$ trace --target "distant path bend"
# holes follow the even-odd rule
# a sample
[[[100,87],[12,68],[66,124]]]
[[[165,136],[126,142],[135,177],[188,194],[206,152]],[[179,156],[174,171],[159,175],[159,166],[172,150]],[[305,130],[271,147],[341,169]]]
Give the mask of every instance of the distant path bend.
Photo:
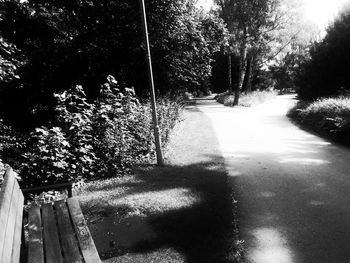
[[[333,144],[300,129],[293,124],[285,115],[287,111],[293,104],[293,95],[284,95],[258,106],[251,108],[235,108],[225,107],[214,102],[197,102],[198,108],[207,115],[213,124],[239,205],[241,236],[245,241],[246,251],[245,255],[247,263],[350,263],[350,150]]]

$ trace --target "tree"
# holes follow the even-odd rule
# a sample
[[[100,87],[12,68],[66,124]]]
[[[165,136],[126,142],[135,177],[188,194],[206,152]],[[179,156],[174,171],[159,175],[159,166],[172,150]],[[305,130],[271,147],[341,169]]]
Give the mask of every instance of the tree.
[[[72,0],[55,1],[49,0],[5,0],[0,3],[1,18],[0,23],[0,35],[8,42],[19,48],[24,63],[18,70],[18,78],[8,83],[1,92],[2,105],[1,110],[7,120],[11,119],[13,124],[37,126],[44,121],[51,121],[55,104],[53,93],[69,89],[77,84],[83,85],[89,99],[96,98],[100,92],[97,88],[106,75],[113,74],[125,86],[134,86],[139,96],[147,95],[148,89],[145,84],[147,79],[138,2],[127,0],[116,1],[112,0]],[[198,89],[204,80],[209,78],[211,70],[211,55],[219,47],[225,28],[221,20],[213,16],[202,14],[194,6],[194,0],[149,0],[146,4],[148,14],[149,28],[156,86],[160,93],[189,88]]]
[[[300,35],[300,30],[293,25],[299,22],[298,10],[296,1],[273,0],[255,0],[251,1],[237,0],[216,0],[219,7],[219,15],[223,18],[226,23],[231,36],[229,53],[233,52],[238,55],[240,59],[237,85],[235,87],[235,98],[234,105],[238,104],[239,96],[242,91],[249,92],[252,90],[253,78],[262,67],[265,67],[271,63],[282,53],[286,51]]]
[[[274,79],[275,83],[274,87],[281,91],[296,90],[297,88],[296,84],[297,76],[301,66],[309,57],[309,50],[311,43],[317,39],[318,33],[315,25],[310,23],[302,18],[298,12],[293,12],[289,23],[283,30],[279,31],[276,37],[281,40],[278,46],[277,44],[272,51],[273,61],[268,67],[272,74],[272,78]]]
[[[328,27],[326,36],[320,42],[314,42],[309,51],[309,59],[304,62],[297,73],[296,85],[298,86],[298,94],[301,99],[308,100],[312,100],[317,98],[331,96],[341,94],[349,94],[350,90],[350,78],[348,72],[350,68],[350,55],[349,57],[350,35],[349,31],[350,23],[350,9],[346,8],[337,18],[332,25]]]
[[[19,57],[19,51],[16,46],[8,42],[4,39],[0,37],[0,82],[8,82],[19,77],[17,74],[17,69],[22,65],[24,58]]]
[[[253,69],[255,63],[255,59],[260,52],[267,47],[266,43],[270,40],[270,34],[273,30],[277,30],[280,25],[280,17],[277,12],[278,10],[279,0],[258,0],[254,1],[234,0],[218,0],[217,3],[219,5],[220,9],[219,13],[226,23],[231,36],[231,48],[240,56],[238,84],[235,89],[235,98],[234,105],[238,105],[239,97],[243,87],[245,76],[247,75],[247,83],[249,92],[252,81]]]

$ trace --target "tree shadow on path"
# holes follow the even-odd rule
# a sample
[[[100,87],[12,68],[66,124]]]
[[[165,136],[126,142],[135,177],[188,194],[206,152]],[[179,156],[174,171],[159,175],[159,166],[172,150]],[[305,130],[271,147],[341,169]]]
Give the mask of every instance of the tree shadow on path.
[[[130,198],[135,197],[134,203],[141,198],[148,199],[154,198],[157,200],[144,200],[147,204],[156,203],[157,211],[147,210],[147,216],[142,222],[147,225],[149,235],[145,235],[135,242],[131,242],[129,246],[112,250],[101,257],[110,262],[187,262],[191,263],[218,262],[239,262],[241,250],[238,240],[235,200],[232,195],[232,191],[228,184],[227,174],[220,156],[210,156],[211,162],[200,163],[186,166],[142,167],[135,173],[138,184],[132,183],[126,194]],[[168,260],[163,253],[147,259],[147,255],[140,258],[134,255],[146,255],[165,248],[170,248],[180,254],[182,259],[171,256]],[[124,236],[134,235],[132,228],[129,232],[124,228]],[[108,208],[117,210],[120,204],[115,203],[115,208],[108,204]],[[135,222],[135,217],[132,217],[127,225]],[[116,229],[116,236],[121,232]],[[113,231],[112,227],[107,231]]]

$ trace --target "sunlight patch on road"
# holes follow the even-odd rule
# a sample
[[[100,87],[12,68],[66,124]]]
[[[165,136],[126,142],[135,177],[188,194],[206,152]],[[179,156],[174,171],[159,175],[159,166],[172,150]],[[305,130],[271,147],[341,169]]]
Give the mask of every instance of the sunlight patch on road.
[[[331,143],[330,142],[322,141],[315,141],[307,140],[309,141],[305,140],[295,140],[294,143],[309,144],[307,145],[313,144],[311,145],[327,146],[331,145]]]
[[[326,187],[326,184],[321,182],[319,183],[318,183],[307,188],[303,190],[302,189],[302,193],[310,193],[318,191],[322,190],[321,189]]]
[[[245,159],[250,157],[246,154],[240,154],[236,153],[226,152],[225,155],[226,157],[230,158]]]
[[[298,164],[315,165],[319,165],[330,164],[330,162],[325,160],[320,159],[306,158],[285,158],[281,160],[280,159],[280,163],[294,163]]]
[[[151,191],[140,193],[131,194],[124,197],[113,202],[113,205],[125,205],[129,206],[132,211],[141,216],[144,214],[155,213],[160,213],[172,210],[176,210],[191,207],[196,204],[200,202],[200,197],[190,189],[184,188],[176,188],[172,189],[158,191]]]
[[[314,206],[321,206],[325,205],[325,202],[321,201],[313,200],[309,202],[309,205]]]
[[[269,198],[274,197],[277,195],[275,193],[271,192],[262,192],[261,191],[260,196],[264,198]]]
[[[281,233],[277,229],[273,228],[261,228],[252,232],[253,236],[254,236],[257,244],[253,247],[253,251],[249,253],[248,252],[249,262],[256,263],[293,263],[293,255],[285,239]]]
[[[228,175],[231,177],[237,177],[242,175],[242,173],[238,171],[233,171],[230,169],[228,169]]]

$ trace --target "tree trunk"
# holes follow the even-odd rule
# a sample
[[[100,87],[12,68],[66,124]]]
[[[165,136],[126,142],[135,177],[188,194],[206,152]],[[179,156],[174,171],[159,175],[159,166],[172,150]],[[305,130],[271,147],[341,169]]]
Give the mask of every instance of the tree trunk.
[[[228,57],[228,91],[230,95],[233,94],[232,83],[232,68],[231,55],[229,52]]]
[[[249,57],[249,59],[247,69],[247,80],[246,84],[245,93],[250,93],[252,90],[253,73],[254,65],[254,56],[252,53]]]
[[[233,104],[234,106],[238,105],[239,101],[239,99],[243,84],[245,76],[246,70],[247,58],[246,60],[247,54],[247,47],[246,43],[244,43],[241,49],[240,53],[240,60],[239,73],[239,77],[238,84],[235,89],[235,96]]]

